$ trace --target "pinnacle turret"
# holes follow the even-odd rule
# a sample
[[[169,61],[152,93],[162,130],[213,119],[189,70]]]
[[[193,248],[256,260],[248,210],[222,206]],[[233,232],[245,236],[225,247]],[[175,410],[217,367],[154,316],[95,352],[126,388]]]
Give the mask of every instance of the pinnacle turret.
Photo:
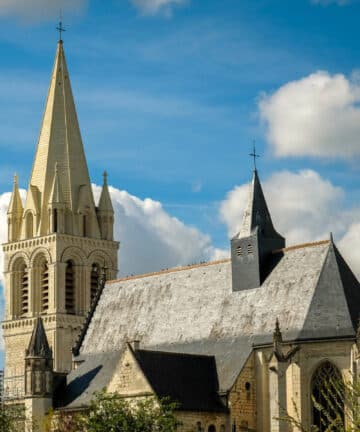
[[[8,210],[7,214],[22,214],[23,210],[22,200],[21,199],[19,191],[18,182],[18,177],[15,173],[13,183],[13,189],[10,201]]]
[[[14,178],[13,189],[9,205],[7,215],[8,213],[8,241],[15,241],[19,239],[20,235],[21,224],[23,213],[23,207],[22,202],[19,191],[18,184],[18,178],[15,173]]]
[[[26,357],[39,357],[48,359],[52,357],[52,352],[49,346],[42,319],[41,317],[37,317],[33,331],[31,337],[28,348],[26,351]]]
[[[97,212],[100,230],[102,239],[109,240],[113,240],[113,234],[114,212],[113,207],[109,191],[107,180],[107,175],[106,170],[103,174],[103,185],[98,205]]]

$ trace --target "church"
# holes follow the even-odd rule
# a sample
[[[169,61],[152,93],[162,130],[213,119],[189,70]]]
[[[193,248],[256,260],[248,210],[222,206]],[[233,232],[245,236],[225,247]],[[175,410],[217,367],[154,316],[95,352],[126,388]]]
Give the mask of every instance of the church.
[[[228,259],[117,279],[119,239],[113,239],[114,213],[105,173],[99,203],[94,200],[64,52],[64,44],[59,40],[39,137],[25,202],[21,200],[16,176],[8,212],[8,241],[3,245],[6,307],[2,325],[5,342],[5,365],[4,388],[6,402],[24,406],[27,419],[41,420],[50,409],[70,414],[85,408],[98,391],[118,392],[123,398],[169,397],[178,403],[177,415],[182,424],[179,430],[185,432],[237,432],[241,431],[280,432],[291,430],[286,422],[279,420],[285,413],[295,416],[307,427],[315,423],[323,431],[322,420],[313,404],[312,395],[317,392],[332,378],[350,382],[357,373],[359,358],[357,330],[360,310],[360,284],[334,244],[332,236],[321,241],[287,247],[285,238],[276,231],[262,188],[258,172],[254,170],[241,229],[230,241],[231,255]]]

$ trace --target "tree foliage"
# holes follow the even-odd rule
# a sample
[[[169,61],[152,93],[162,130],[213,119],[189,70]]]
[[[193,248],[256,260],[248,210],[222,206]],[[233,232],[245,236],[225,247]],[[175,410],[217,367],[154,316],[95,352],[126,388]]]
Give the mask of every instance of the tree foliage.
[[[107,393],[103,391],[96,394],[95,398],[91,402],[88,408],[75,415],[62,415],[55,420],[56,428],[58,432],[68,431],[87,432],[175,432],[179,423],[174,414],[177,404],[173,403],[166,399],[160,401],[154,397],[148,397],[130,401],[125,399],[116,393]]]
[[[320,422],[320,427],[316,425],[311,425],[309,429],[301,420],[299,410],[293,401],[293,406],[294,416],[286,415],[278,420],[284,421],[290,424],[298,430],[302,432],[360,432],[360,381],[354,379],[353,381],[344,383],[342,379],[329,379],[320,391],[312,394],[312,402],[314,410]]]
[[[6,405],[2,403],[0,406],[0,432],[16,432],[21,430],[21,424],[23,424],[25,420],[24,413],[24,407],[17,405]]]

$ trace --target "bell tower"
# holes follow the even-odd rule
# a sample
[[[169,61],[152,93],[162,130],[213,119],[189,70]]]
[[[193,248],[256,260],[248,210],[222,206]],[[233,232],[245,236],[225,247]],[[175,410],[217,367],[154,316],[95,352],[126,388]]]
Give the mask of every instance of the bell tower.
[[[52,351],[54,371],[67,373],[71,368],[71,349],[75,342],[92,299],[96,293],[102,267],[107,267],[107,280],[117,276],[117,253],[119,245],[113,238],[113,228],[114,214],[108,189],[106,175],[99,205],[95,205],[66,62],[62,39],[58,44],[40,132],[25,202],[21,203],[16,176],[8,214],[8,243],[3,244],[5,285],[5,318],[3,325],[5,344],[5,369],[4,386],[6,397],[21,399],[25,395],[24,380],[24,358],[37,318],[41,316],[48,342]]]

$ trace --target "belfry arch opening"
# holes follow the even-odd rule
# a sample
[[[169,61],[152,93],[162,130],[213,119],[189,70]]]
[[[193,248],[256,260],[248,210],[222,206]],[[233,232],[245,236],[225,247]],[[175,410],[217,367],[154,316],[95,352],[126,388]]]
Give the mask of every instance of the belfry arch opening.
[[[75,273],[74,264],[72,260],[68,260],[66,263],[65,280],[65,304],[66,312],[71,314],[75,313]]]
[[[325,361],[319,365],[312,376],[311,385],[312,425],[316,426],[319,432],[325,432],[331,425],[335,427],[333,430],[337,430],[336,429],[336,425],[331,422],[337,421],[344,422],[344,395],[345,387],[340,372],[337,367],[328,361]]]
[[[41,265],[40,271],[41,271],[40,277],[41,279],[41,311],[42,313],[46,313],[48,311],[49,307],[49,270],[48,265],[46,261],[43,261]]]
[[[91,282],[90,293],[90,297],[91,303],[95,297],[99,287],[100,271],[100,267],[98,263],[93,263],[91,269],[91,276],[90,278]]]

